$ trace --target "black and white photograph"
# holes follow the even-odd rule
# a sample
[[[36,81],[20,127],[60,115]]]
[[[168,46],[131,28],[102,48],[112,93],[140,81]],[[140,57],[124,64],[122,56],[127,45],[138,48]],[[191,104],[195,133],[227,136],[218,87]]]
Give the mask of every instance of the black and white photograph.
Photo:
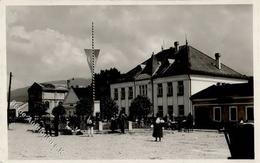
[[[255,160],[255,149],[254,64],[254,34],[253,3],[234,4],[220,4],[156,3],[148,3],[99,3],[69,4],[9,5],[5,5],[6,55],[6,106],[0,108],[5,111],[8,142],[8,160],[175,160],[207,159],[212,160]]]

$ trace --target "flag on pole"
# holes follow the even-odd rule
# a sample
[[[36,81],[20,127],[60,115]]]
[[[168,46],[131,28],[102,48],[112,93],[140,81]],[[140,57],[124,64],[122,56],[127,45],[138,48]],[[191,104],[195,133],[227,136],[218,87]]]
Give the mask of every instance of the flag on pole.
[[[92,65],[93,67],[92,62],[92,49],[84,49],[85,53],[87,57],[87,61],[90,69],[91,71],[91,73],[93,73],[92,70],[93,72]],[[99,55],[100,49],[94,49],[95,63],[94,62],[95,66]]]

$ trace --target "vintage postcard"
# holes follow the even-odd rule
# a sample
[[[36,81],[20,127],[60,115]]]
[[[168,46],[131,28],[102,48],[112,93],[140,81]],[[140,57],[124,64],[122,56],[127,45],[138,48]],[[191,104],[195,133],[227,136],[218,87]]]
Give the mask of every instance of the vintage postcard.
[[[255,90],[256,80],[254,65],[256,61],[256,1],[227,2],[193,1],[48,1],[2,1],[1,12],[3,16],[1,33],[5,37],[1,42],[1,81],[1,135],[4,141],[1,145],[2,160],[92,160],[96,161],[133,160],[179,161],[198,160],[220,161],[235,160],[256,160],[256,143],[255,130],[256,109]]]

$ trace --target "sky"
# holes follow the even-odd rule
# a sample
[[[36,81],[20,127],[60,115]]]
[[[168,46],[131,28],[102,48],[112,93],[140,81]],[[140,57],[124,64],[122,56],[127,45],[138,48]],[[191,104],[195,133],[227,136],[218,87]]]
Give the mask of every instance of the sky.
[[[185,34],[190,45],[214,58],[214,54],[217,52],[221,53],[221,59],[224,64],[245,75],[253,75],[253,26],[252,5],[154,5],[125,6],[106,5],[102,6],[8,6],[6,10],[7,42],[7,71],[14,73],[12,89],[29,86],[34,82],[40,82],[67,79],[74,77],[90,78],[91,74],[87,63],[87,59],[84,53],[84,49],[91,48],[91,23],[94,22],[95,30],[95,48],[100,48],[100,53],[96,67],[96,73],[103,69],[116,68],[123,74],[150,57],[153,52],[156,53],[160,51],[162,46],[166,49],[174,46],[174,41],[179,41],[180,45],[185,44]]]

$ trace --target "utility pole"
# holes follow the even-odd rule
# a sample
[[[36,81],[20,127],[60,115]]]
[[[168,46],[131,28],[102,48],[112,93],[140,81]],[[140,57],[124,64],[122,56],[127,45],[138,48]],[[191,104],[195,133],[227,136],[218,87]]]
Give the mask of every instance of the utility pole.
[[[8,103],[7,112],[7,116],[8,130],[9,128],[9,115],[10,117],[9,113],[10,109],[10,104],[11,90],[12,76],[13,78],[12,72],[10,72],[9,78],[9,82],[8,97]]]

